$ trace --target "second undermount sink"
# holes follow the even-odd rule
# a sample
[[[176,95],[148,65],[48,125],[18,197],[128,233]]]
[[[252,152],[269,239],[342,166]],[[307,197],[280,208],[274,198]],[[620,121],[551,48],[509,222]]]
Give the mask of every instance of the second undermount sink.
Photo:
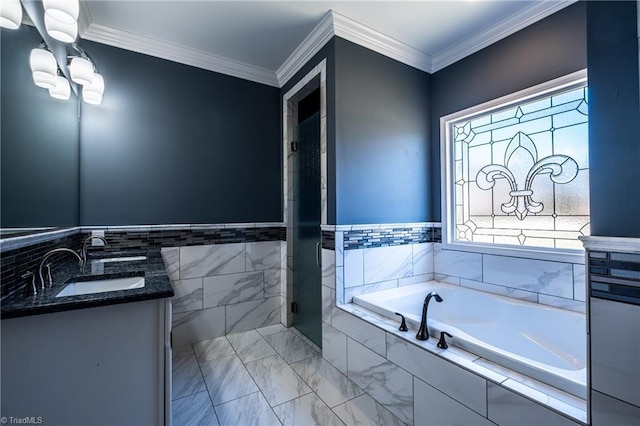
[[[145,286],[145,278],[141,276],[114,278],[89,281],[78,281],[67,284],[55,297],[60,297],[82,295],[97,293],[135,289],[141,288]]]

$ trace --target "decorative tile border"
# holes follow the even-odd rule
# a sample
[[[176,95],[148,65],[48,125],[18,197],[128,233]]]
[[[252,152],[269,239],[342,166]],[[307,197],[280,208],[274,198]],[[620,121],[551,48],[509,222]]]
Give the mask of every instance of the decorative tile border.
[[[393,246],[432,242],[441,242],[441,228],[437,228],[425,226],[408,227],[400,226],[401,227],[358,230],[352,230],[344,233],[344,250],[350,250],[368,248]]]
[[[325,231],[323,230],[321,234],[322,248],[325,249],[331,250],[335,250],[335,233],[330,231]]]

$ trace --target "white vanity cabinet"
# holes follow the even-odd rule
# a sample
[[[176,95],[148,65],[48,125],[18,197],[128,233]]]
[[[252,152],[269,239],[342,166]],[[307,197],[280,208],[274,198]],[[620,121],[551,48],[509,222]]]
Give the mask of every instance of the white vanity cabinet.
[[[156,299],[7,319],[0,321],[1,347],[1,417],[16,418],[32,417],[41,418],[43,424],[58,425],[169,425],[171,421],[171,352],[170,344],[171,306],[170,299]]]

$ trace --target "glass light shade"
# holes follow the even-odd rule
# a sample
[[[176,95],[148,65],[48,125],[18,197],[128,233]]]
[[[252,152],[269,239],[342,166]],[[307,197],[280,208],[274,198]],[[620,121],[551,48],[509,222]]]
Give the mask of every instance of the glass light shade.
[[[68,81],[65,77],[61,76],[57,76],[56,81],[56,86],[48,91],[51,97],[58,99],[65,100],[69,100],[71,91],[70,85]]]
[[[45,14],[44,18],[45,22],[45,27],[47,32],[51,37],[64,43],[71,43],[75,41],[77,37],[78,31],[78,26],[77,21],[72,22],[74,23],[69,24],[61,22],[53,18],[49,15]]]
[[[0,27],[11,29],[18,29],[21,24],[22,20],[22,15],[23,13],[21,4],[19,0],[1,0],[0,5]]]
[[[57,74],[57,63],[55,58],[51,52],[42,48],[35,48],[31,50],[30,59],[30,65],[34,82],[37,86],[49,89],[55,87]]]
[[[58,21],[64,24],[71,24],[76,23],[79,15],[79,0],[43,0],[43,5],[45,12],[45,14]]]
[[[97,92],[87,91],[84,87],[82,93],[83,99],[84,101],[89,104],[99,105],[102,101],[102,95]]]
[[[74,57],[69,66],[72,81],[78,84],[85,85],[89,85],[92,83],[94,76],[93,66],[91,62],[87,59],[79,57]]]
[[[103,77],[99,74],[98,73],[94,73],[94,77],[92,83],[89,85],[83,87],[83,93],[87,93],[91,92],[96,93],[102,96],[104,92],[104,81]]]

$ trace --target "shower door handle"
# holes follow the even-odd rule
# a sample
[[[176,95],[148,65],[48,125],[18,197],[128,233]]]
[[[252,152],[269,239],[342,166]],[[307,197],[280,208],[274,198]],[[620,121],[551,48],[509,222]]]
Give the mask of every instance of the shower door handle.
[[[320,242],[317,242],[316,245],[316,263],[318,267],[320,267],[322,266],[321,259]]]

